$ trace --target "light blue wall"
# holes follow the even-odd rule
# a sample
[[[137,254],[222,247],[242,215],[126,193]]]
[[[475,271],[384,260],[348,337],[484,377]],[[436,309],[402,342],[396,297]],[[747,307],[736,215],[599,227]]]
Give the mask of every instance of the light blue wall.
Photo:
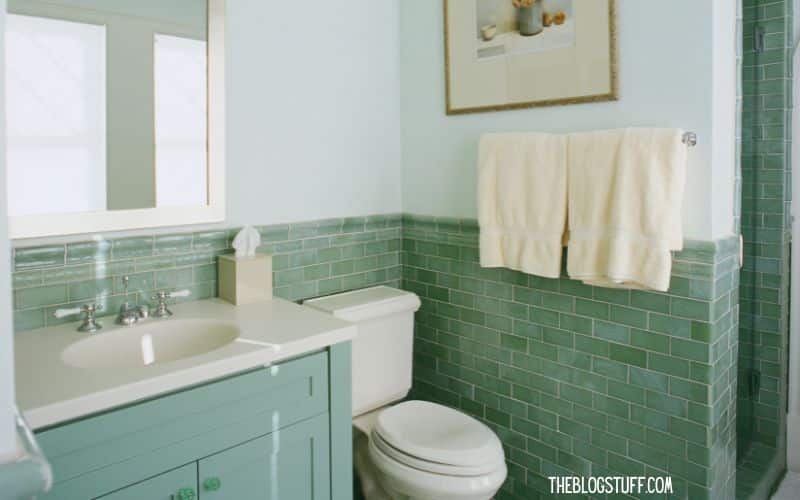
[[[691,152],[685,212],[685,234],[693,239],[710,239],[732,233],[734,163],[732,152],[723,166],[712,171],[713,153],[718,147],[733,150],[733,123],[714,122],[712,54],[734,58],[734,23],[725,33],[712,30],[712,16],[720,13],[714,9],[736,7],[730,0],[677,0],[669,2],[618,0],[619,75],[621,100],[614,102],[455,116],[445,116],[445,82],[442,2],[427,0],[402,0],[400,10],[402,96],[403,196],[404,210],[418,214],[466,217],[476,217],[476,158],[479,135],[488,132],[513,131],[542,131],[565,132],[633,126],[679,127],[697,132],[701,144]],[[728,129],[729,140],[727,145],[712,144],[713,131],[716,126]],[[712,204],[728,215],[727,220],[717,220]],[[730,108],[735,105],[735,96],[730,96]]]
[[[229,223],[236,224],[262,224],[401,211],[401,199],[397,0],[349,0],[345,2],[269,2],[261,0],[228,0],[228,176]]]
[[[14,436],[14,429],[12,407],[14,398],[13,334],[11,308],[11,277],[7,219],[7,208],[5,203],[0,203],[0,382],[0,463],[3,456],[10,454],[15,449]],[[6,193],[5,158],[5,139],[4,120],[0,120],[0,179],[0,193]],[[4,32],[6,5],[6,0],[0,0],[0,32]],[[0,37],[0,67],[4,67],[4,37]],[[5,95],[4,88],[4,72],[0,77],[0,96]],[[4,116],[4,100],[0,98],[0,117]]]

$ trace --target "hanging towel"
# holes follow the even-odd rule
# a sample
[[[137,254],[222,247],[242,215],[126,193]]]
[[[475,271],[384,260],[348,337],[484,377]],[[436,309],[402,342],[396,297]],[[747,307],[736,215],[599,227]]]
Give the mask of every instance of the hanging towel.
[[[682,141],[683,131],[675,129],[638,129],[632,128],[570,135],[568,140],[569,174],[569,238],[567,266],[570,277],[598,286],[637,288],[665,291],[669,288],[672,260],[671,250],[681,250],[683,245],[682,208],[686,177],[687,151]]]
[[[478,205],[480,232],[480,262],[482,267],[503,267],[549,278],[558,278],[561,270],[562,246],[567,214],[567,137],[563,135],[528,133],[510,133],[506,134],[490,134],[483,137],[480,144],[478,183]]]

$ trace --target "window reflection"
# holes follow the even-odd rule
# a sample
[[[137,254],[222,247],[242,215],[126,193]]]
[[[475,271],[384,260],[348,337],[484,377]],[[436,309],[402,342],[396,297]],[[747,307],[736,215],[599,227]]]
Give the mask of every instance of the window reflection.
[[[207,204],[207,128],[206,41],[158,34],[155,37],[155,124],[156,150],[156,206],[194,206]]]
[[[10,216],[106,210],[106,203],[106,97],[105,26],[44,18],[9,14],[7,18],[6,35],[6,99],[8,194]]]
[[[198,0],[165,1],[122,0],[85,3],[72,0],[9,0],[6,41],[8,197],[9,213],[12,217],[149,209],[156,207],[196,207],[208,205],[207,108],[207,2]],[[29,221],[36,224],[45,220],[40,217]]]

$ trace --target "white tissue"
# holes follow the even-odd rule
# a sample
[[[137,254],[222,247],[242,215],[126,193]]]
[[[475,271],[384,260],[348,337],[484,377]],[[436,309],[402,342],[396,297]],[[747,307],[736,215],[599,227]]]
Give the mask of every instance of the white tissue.
[[[237,258],[248,257],[254,257],[256,253],[256,249],[260,246],[261,242],[260,233],[254,228],[250,226],[245,226],[236,236],[233,241],[232,245],[235,250],[235,255]]]

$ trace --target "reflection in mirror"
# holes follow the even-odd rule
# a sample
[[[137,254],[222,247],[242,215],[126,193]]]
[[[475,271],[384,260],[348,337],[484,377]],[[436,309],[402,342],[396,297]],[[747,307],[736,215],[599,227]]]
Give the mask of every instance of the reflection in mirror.
[[[110,211],[163,207],[207,206],[209,200],[207,118],[208,87],[207,38],[208,13],[206,0],[9,0],[6,37],[8,204],[9,216],[43,215]]]
[[[206,139],[207,135],[206,102],[206,44],[202,41],[168,35],[156,34],[155,39],[155,122],[156,206],[189,206],[206,204],[207,194],[207,156]]]
[[[7,154],[10,216],[22,215],[105,210],[106,205],[105,26],[9,14],[6,28],[7,56]]]

